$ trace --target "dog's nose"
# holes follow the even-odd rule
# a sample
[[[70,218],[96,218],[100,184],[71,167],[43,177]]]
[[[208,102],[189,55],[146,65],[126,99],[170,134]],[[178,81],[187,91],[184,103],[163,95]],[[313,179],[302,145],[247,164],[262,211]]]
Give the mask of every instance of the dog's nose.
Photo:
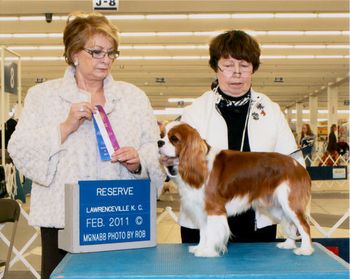
[[[158,140],[158,148],[161,148],[165,143],[163,140]]]

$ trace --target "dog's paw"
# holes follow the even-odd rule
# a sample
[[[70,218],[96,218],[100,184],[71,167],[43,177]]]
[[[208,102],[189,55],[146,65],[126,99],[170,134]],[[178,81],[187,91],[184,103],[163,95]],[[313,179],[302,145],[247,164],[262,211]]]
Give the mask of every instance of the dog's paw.
[[[297,247],[294,240],[287,239],[286,241],[282,242],[277,244],[276,246],[281,249],[295,249]]]
[[[194,254],[197,257],[218,257],[219,255],[220,254],[216,251],[211,249],[205,249],[197,248]]]
[[[303,255],[307,256],[311,255],[314,251],[315,250],[311,247],[307,248],[300,247],[300,248],[293,249],[295,250],[293,252],[297,255]]]
[[[192,245],[194,246],[189,246],[188,249],[189,252],[195,254],[198,248],[198,245]]]

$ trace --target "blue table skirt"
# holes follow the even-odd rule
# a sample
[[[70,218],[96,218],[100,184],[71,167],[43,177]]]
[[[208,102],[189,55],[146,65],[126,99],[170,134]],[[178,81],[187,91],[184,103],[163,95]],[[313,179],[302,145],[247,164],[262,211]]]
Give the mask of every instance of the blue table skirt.
[[[50,279],[67,278],[91,279],[96,278],[177,278],[258,278],[297,278],[308,279],[323,278],[328,279],[349,278],[349,271],[348,266],[343,260],[327,251],[324,247],[317,243],[314,244],[315,252],[312,256],[297,256],[290,250],[282,250],[277,248],[275,243],[251,243],[247,244],[229,244],[229,252],[220,258],[197,258],[188,252],[188,245],[182,244],[163,244],[153,248],[77,254],[67,254],[63,260],[51,275]]]

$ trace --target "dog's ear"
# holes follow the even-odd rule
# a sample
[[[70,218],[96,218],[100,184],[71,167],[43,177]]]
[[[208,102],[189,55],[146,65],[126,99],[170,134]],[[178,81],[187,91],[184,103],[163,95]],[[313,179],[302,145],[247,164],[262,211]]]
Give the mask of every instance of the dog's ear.
[[[186,127],[187,128],[181,131],[181,141],[179,153],[179,172],[183,180],[188,184],[196,188],[200,188],[206,180],[208,175],[207,161],[206,156],[208,150],[208,146],[195,129]]]

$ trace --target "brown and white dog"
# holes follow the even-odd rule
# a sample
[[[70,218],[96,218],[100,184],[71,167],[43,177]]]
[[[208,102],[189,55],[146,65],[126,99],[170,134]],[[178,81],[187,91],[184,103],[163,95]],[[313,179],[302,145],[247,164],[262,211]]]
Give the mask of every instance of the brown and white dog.
[[[216,150],[208,145],[194,128],[182,122],[174,121],[167,125],[164,135],[158,143],[160,153],[169,157],[178,158],[178,165],[172,166],[168,169],[168,175],[178,184],[182,209],[200,229],[200,241],[198,245],[189,247],[189,251],[197,256],[206,257],[218,256],[226,252],[230,231],[227,221],[227,216],[237,215],[252,207],[266,214],[276,222],[280,223],[287,237],[285,241],[276,245],[281,249],[294,249],[294,253],[298,255],[311,255],[313,251],[310,235],[310,227],[305,217],[307,207],[310,201],[311,187],[311,181],[307,171],[293,157],[271,152],[241,152],[229,150]],[[301,239],[301,246],[297,248],[295,242],[299,232]]]

